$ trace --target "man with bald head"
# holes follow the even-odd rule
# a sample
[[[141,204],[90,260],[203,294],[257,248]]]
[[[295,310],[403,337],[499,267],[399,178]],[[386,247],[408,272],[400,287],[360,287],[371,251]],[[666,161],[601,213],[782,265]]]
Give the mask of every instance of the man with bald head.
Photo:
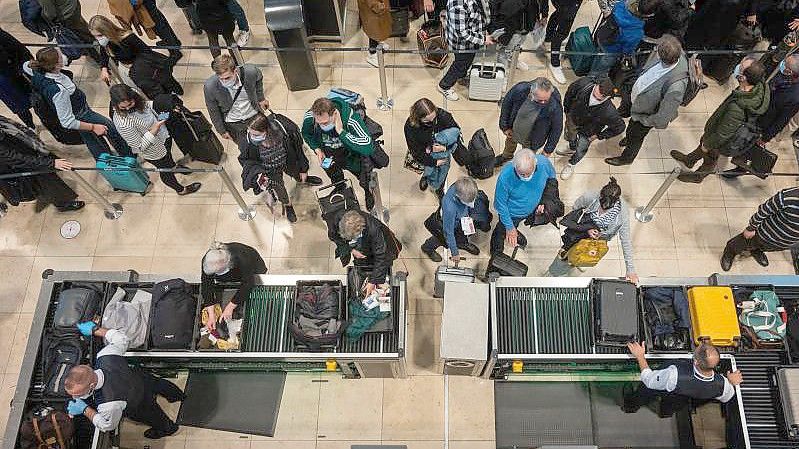
[[[177,386],[166,380],[140,370],[129,367],[123,355],[127,351],[129,342],[127,336],[120,330],[100,328],[93,322],[84,322],[77,325],[81,333],[87,337],[92,335],[104,338],[106,346],[98,352],[94,369],[87,365],[77,365],[70,370],[65,381],[65,390],[72,398],[67,407],[68,413],[73,416],[83,414],[101,431],[110,431],[116,428],[123,416],[151,427],[144,432],[145,438],[156,439],[174,434],[179,428],[164,412],[156,402],[156,396],[161,395],[170,402],[182,401],[186,396]],[[95,406],[91,407],[84,401],[91,398]]]
[[[640,343],[628,343],[628,348],[638,364],[641,371],[641,385],[635,394],[625,395],[623,409],[626,413],[633,413],[661,394],[668,393],[686,398],[691,398],[701,400],[717,400],[723,403],[729,402],[735,395],[735,387],[742,383],[743,377],[740,371],[729,372],[724,376],[714,371],[720,361],[720,354],[716,347],[708,343],[703,343],[695,348],[692,360],[680,360],[660,370],[651,370],[645,357],[645,349]]]

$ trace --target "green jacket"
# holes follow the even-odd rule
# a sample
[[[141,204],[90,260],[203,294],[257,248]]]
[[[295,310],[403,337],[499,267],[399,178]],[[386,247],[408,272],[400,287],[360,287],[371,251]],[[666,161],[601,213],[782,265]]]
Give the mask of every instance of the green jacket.
[[[333,99],[336,108],[341,115],[344,129],[337,137],[330,132],[323,132],[315,122],[311,110],[307,111],[304,117],[302,125],[302,137],[312,150],[320,149],[328,156],[334,158],[334,163],[343,164],[342,168],[346,168],[355,173],[360,173],[360,158],[372,155],[374,150],[372,140],[362,118],[353,112],[352,108],[345,101],[338,99]]]
[[[704,146],[718,150],[722,149],[730,142],[736,131],[747,119],[762,115],[767,111],[770,100],[770,92],[764,83],[759,83],[750,91],[746,92],[736,89],[727,97],[711,116],[705,126],[702,141]]]

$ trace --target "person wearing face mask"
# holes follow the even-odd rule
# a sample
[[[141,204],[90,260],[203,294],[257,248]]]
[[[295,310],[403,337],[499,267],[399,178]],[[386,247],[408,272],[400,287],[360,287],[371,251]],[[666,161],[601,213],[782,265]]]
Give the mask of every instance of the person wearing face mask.
[[[748,120],[763,115],[768,109],[770,101],[770,91],[765,84],[766,74],[764,66],[758,61],[745,58],[735,72],[740,74],[735,75],[739,83],[738,88],[731,92],[708,119],[698,146],[693,152],[685,154],[673,149],[669,155],[690,170],[702,159],[702,163],[696,171],[687,171],[679,175],[678,179],[684,182],[693,183],[701,183],[704,178],[716,169],[718,159],[722,152],[726,153],[729,146],[741,125]]]
[[[107,118],[95,112],[89,107],[85,93],[78,88],[72,80],[71,75],[61,71],[68,60],[57,48],[51,47],[39,49],[34,60],[23,63],[23,69],[32,79],[32,87],[38,91],[51,105],[55,111],[63,128],[77,130],[92,155],[96,159],[103,153],[117,153],[123,156],[132,156],[132,151],[126,142],[120,135],[111,121]],[[100,138],[105,135],[114,146],[114,152],[110,149],[105,139]]]
[[[202,300],[202,307],[209,314],[208,325],[210,330],[214,330],[219,319],[231,320],[234,316],[234,311],[239,318],[242,313],[238,306],[243,304],[249,297],[254,284],[256,274],[267,274],[267,268],[263,259],[255,248],[236,242],[223,243],[215,241],[211,248],[207,251],[202,260],[202,271],[200,293]],[[218,290],[213,286],[220,284],[238,283],[239,287],[230,301],[224,308],[221,317],[217,317],[214,309],[219,300],[214,293]]]
[[[526,247],[527,239],[517,231],[518,225],[530,215],[546,213],[545,207],[541,202],[548,179],[556,177],[556,172],[549,159],[544,155],[537,155],[531,150],[525,148],[516,151],[512,159],[512,164],[503,167],[497,179],[494,200],[495,208],[499,216],[499,220],[491,236],[491,255],[503,252],[505,241],[512,247]]]
[[[78,331],[86,337],[101,337],[106,345],[97,353],[94,367],[87,365],[78,365],[71,368],[67,375],[64,383],[66,393],[73,398],[67,405],[67,413],[72,416],[85,415],[99,431],[108,432],[116,429],[123,416],[131,420],[150,426],[144,433],[145,438],[159,439],[176,433],[180,427],[166,415],[156,400],[157,396],[161,396],[171,403],[185,400],[185,394],[176,386],[167,380],[129,366],[123,354],[128,350],[129,340],[123,331],[98,327],[96,323],[90,321],[77,324]],[[95,405],[89,406],[87,400]]]
[[[367,296],[378,286],[383,286],[387,284],[393,261],[397,259],[402,247],[392,231],[383,223],[368,213],[358,210],[348,210],[341,217],[334,229],[330,230],[329,234],[336,245],[348,249],[346,258],[341,259],[348,263],[350,256],[354,259],[353,263],[358,266],[371,268],[368,278],[365,292]]]
[[[285,207],[286,217],[291,224],[298,220],[291,202],[283,178],[283,173],[293,176],[298,182],[302,182],[299,175],[303,169],[307,175],[308,161],[302,150],[302,142],[297,125],[285,116],[274,114],[269,117],[259,114],[255,120],[249,125],[246,138],[239,142],[240,155],[238,159],[242,167],[242,178],[244,191],[252,189],[256,195],[265,191],[267,195],[274,195]],[[306,176],[305,182],[310,185],[321,185],[322,181],[317,176]]]
[[[476,181],[469,177],[462,177],[450,185],[442,199],[440,208],[425,222],[425,226],[432,235],[421,246],[422,252],[435,262],[442,262],[442,257],[436,252],[440,246],[444,246],[450,251],[452,260],[455,264],[460,261],[459,248],[471,254],[479,256],[479,248],[469,241],[469,236],[475,233],[475,228],[487,233],[490,229],[491,215],[488,211],[488,200],[484,193],[479,190]]]
[[[448,129],[460,129],[460,127],[449,112],[436,106],[432,101],[426,98],[419,99],[411,106],[409,116],[404,125],[404,132],[409,152],[414,160],[427,168],[431,168],[444,164],[431,156],[435,134]],[[427,174],[422,174],[419,183],[419,188],[424,191],[430,185]],[[443,187],[445,179],[438,185],[434,185],[433,188]],[[459,141],[458,146],[464,147]]]
[[[626,130],[626,135],[618,144],[625,149],[619,156],[606,158],[605,162],[611,165],[618,166],[632,164],[640,151],[646,137],[652,129],[665,129],[678,115],[678,109],[682,102],[688,85],[688,61],[677,38],[665,33],[658,41],[656,52],[652,52],[631,90],[623,89],[621,103],[618,110],[623,117],[631,117]]]
[[[629,207],[621,196],[621,188],[614,177],[610,177],[610,182],[599,191],[585,193],[576,200],[572,212],[565,217],[560,223],[567,228],[562,238],[564,245],[548,268],[547,276],[567,276],[573,269],[567,259],[567,251],[582,238],[602,239],[609,242],[614,236],[619,235],[623,252],[626,270],[626,277],[630,282],[638,283],[638,277],[635,271],[633,259],[633,251],[629,217]]]
[[[146,101],[128,85],[118,84],[111,87],[110,96],[113,113],[113,122],[120,133],[136,154],[157,168],[170,169],[177,167],[171,153],[172,140],[164,124],[169,115],[168,113],[156,113],[152,107],[152,102]],[[184,186],[178,182],[174,172],[158,172],[162,182],[174,190],[179,196],[188,195],[196,192],[201,188],[201,183],[197,182]]]
[[[575,165],[585,156],[591,143],[598,140],[605,140],[620,134],[625,130],[625,124],[615,106],[610,99],[613,94],[614,88],[613,84],[609,78],[605,77],[597,79],[589,77],[583,77],[571,84],[567,90],[564,102],[566,121],[564,136],[569,145],[568,150],[555,150],[558,155],[571,156],[560,175],[563,180],[569,179],[573,174]]]
[[[540,77],[528,82],[519,82],[508,91],[502,101],[499,126],[506,138],[503,153],[497,156],[495,160],[495,166],[499,167],[513,158],[515,150],[519,144],[524,148],[536,151],[542,148],[546,155],[550,155],[554,150],[563,130],[563,109],[560,93],[547,78]]]
[[[136,34],[129,30],[125,30],[117,26],[109,19],[99,14],[90,19],[89,24],[91,33],[100,45],[101,65],[100,79],[110,85],[112,80],[109,65],[112,59],[117,63],[129,67],[129,76],[132,82],[151,100],[161,93],[168,93],[183,94],[183,89],[173,75],[174,60],[150,49]]]
[[[206,80],[204,86],[204,94],[206,106],[211,120],[216,130],[223,138],[231,140],[237,143],[246,136],[246,129],[259,112],[269,108],[269,101],[264,97],[263,75],[259,68],[251,64],[244,64],[237,67],[235,59],[229,55],[219,55],[213,60],[212,69],[216,73]]]
[[[359,179],[359,185],[363,188],[367,210],[371,210],[374,206],[375,199],[370,189],[368,172],[363,161],[374,153],[373,141],[362,118],[343,100],[339,99],[318,98],[312,105],[310,110],[305,113],[302,125],[302,135],[304,140],[317,156],[320,164],[334,184],[345,180],[343,169],[349,171]]]

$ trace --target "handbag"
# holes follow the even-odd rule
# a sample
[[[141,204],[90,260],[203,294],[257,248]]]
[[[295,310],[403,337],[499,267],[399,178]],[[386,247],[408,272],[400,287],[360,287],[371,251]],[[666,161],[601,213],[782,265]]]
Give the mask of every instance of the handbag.
[[[566,259],[573,267],[592,267],[598,264],[601,259],[608,251],[607,241],[600,239],[587,238],[582,239],[571,247],[566,253]]]
[[[764,179],[772,172],[777,160],[778,156],[774,153],[759,145],[755,144],[749,150],[732,158],[731,162],[738,167],[746,170],[750,173],[762,179]]]
[[[753,146],[757,146],[757,142],[761,135],[761,131],[756,121],[756,117],[748,117],[748,114],[746,119],[736,130],[733,136],[724,148],[720,149],[720,154],[725,156],[734,158],[748,152]]]

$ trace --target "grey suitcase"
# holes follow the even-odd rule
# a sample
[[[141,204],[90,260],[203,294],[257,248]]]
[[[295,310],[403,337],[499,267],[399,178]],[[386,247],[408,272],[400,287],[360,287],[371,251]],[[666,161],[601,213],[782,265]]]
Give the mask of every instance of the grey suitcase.
[[[776,374],[776,383],[778,389],[785,429],[788,437],[793,440],[799,440],[799,367],[782,367],[777,369]]]
[[[596,345],[615,346],[626,346],[627,342],[640,341],[639,305],[636,285],[626,281],[601,279],[593,281],[593,313]]]
[[[502,97],[502,93],[506,85],[505,68],[502,63],[494,62],[473,63],[469,71],[469,84],[468,95],[470,100],[491,101],[499,101]]]
[[[466,267],[448,266],[449,257],[445,257],[445,264],[438,267],[435,274],[434,283],[434,291],[433,296],[436,298],[444,298],[445,282],[472,283],[475,281],[475,271],[471,268]],[[445,256],[448,256],[448,251],[445,251]]]

